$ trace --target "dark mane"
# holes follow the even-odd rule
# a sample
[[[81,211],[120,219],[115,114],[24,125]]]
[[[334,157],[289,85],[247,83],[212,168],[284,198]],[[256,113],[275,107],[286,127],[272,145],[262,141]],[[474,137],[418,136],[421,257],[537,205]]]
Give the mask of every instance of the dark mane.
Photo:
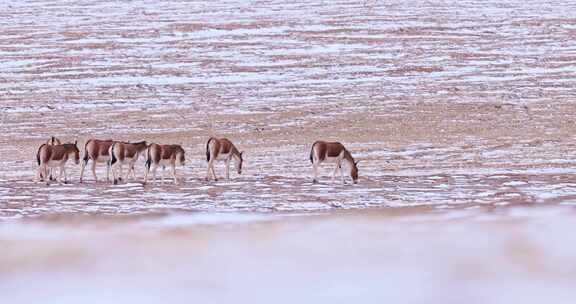
[[[344,151],[344,158],[348,158],[353,162],[351,163],[355,163],[355,159],[352,156],[350,152],[346,149]]]

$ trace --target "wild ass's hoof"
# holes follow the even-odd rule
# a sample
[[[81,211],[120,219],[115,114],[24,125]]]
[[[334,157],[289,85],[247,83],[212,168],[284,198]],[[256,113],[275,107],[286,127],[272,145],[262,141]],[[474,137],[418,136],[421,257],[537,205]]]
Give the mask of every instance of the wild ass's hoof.
[[[319,182],[315,179],[313,179],[312,183],[315,184],[317,184]]]

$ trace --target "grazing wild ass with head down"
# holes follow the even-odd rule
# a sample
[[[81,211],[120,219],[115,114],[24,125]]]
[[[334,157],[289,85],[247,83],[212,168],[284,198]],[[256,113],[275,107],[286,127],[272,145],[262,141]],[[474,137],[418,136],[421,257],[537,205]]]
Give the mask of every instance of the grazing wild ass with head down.
[[[59,168],[60,170],[58,180],[62,183],[62,175],[64,175],[64,182],[67,183],[67,175],[65,169],[65,165],[69,158],[73,157],[77,165],[80,158],[80,153],[76,143],[58,144],[56,145],[42,144],[38,150],[37,155],[37,162],[39,166],[37,176],[40,181],[44,181],[48,175],[49,168]],[[47,184],[50,180],[46,180]]]
[[[147,182],[149,173],[151,169],[154,183],[156,179],[156,171],[159,165],[163,167],[161,181],[163,185],[165,168],[167,166],[171,166],[171,173],[175,183],[178,184],[178,179],[176,176],[176,165],[184,165],[185,161],[185,150],[179,145],[159,145],[153,143],[148,146],[147,153],[147,158],[145,166],[146,167],[144,183],[145,185]]]
[[[355,184],[357,183],[358,175],[357,161],[355,161],[349,151],[339,142],[332,142],[316,141],[312,146],[310,154],[310,161],[312,161],[314,174],[313,183],[318,183],[318,170],[320,165],[324,162],[335,163],[335,166],[332,178],[333,182],[339,167],[342,183],[345,184],[345,181],[343,173],[342,162],[346,161],[350,170],[349,174]]]
[[[60,145],[61,143],[61,141],[57,138],[53,136],[45,142],[47,143],[45,144],[50,145]],[[49,179],[51,180],[55,180],[55,178],[53,176],[52,168],[49,168]],[[43,179],[45,177],[41,176],[39,176]]]
[[[109,181],[109,169],[110,171],[109,162],[110,158],[109,151],[110,146],[115,142],[112,140],[105,140],[91,139],[86,142],[84,152],[83,162],[82,163],[80,177],[80,183],[84,182],[83,181],[83,176],[85,167],[88,163],[89,160],[92,160],[92,171],[95,182],[97,178],[95,170],[96,166],[96,163],[106,163],[107,167],[107,181]]]
[[[216,182],[218,180],[214,170],[214,161],[225,161],[226,175],[226,179],[230,180],[229,172],[229,168],[230,162],[233,158],[235,161],[236,169],[238,174],[242,174],[243,156],[243,152],[239,152],[239,151],[229,139],[223,138],[218,139],[218,138],[211,137],[208,141],[206,145],[206,153],[208,165],[208,169],[207,173],[206,180],[210,180],[210,174],[211,172]]]
[[[131,171],[134,179],[136,178],[135,173],[134,166],[139,157],[140,153],[146,150],[147,146],[146,141],[141,141],[136,143],[116,142],[110,146],[109,150],[111,171],[112,171],[114,183],[115,184],[122,180],[122,167],[125,162],[128,166],[128,171],[124,179],[127,181]]]

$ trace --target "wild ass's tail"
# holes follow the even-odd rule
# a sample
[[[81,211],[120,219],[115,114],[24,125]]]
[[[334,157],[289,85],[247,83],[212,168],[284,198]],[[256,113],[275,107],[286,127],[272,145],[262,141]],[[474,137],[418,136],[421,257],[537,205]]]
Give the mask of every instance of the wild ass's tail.
[[[214,140],[214,138],[212,137],[207,141],[206,148],[206,152],[207,162],[211,161],[210,160],[210,154],[209,145],[212,140]]]
[[[39,148],[37,152],[36,159],[37,159],[37,163],[40,167],[41,163],[40,154],[41,149],[47,144],[43,143],[45,144],[42,144]],[[39,177],[42,179],[44,178],[43,174],[40,169]]]
[[[36,158],[37,160],[37,164],[40,165],[41,163],[40,157],[40,153],[41,149],[47,144],[42,144],[39,148],[37,152]]]
[[[109,155],[110,153],[110,165],[113,165],[118,160],[115,155],[114,149],[117,143],[113,143],[110,148]]]
[[[84,149],[83,164],[86,165],[87,165],[87,164],[89,160],[89,156],[87,147],[88,145],[92,140],[88,140],[85,145]]]
[[[315,146],[317,142],[314,142],[311,148],[310,155],[309,157],[311,162],[312,164],[313,162],[314,146]]]
[[[150,149],[152,145],[150,145],[149,147],[148,145],[147,152],[147,157],[145,165],[146,169],[149,170],[151,166],[151,156]]]

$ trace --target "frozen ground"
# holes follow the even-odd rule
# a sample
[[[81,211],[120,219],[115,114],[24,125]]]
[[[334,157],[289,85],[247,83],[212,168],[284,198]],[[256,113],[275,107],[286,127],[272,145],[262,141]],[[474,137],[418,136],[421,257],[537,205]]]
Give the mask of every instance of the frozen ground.
[[[43,303],[156,303],[168,301],[201,301],[215,303],[347,303],[357,301],[365,303],[527,303],[572,303],[576,297],[573,283],[576,278],[574,240],[575,216],[573,208],[536,208],[532,207],[491,211],[480,209],[453,211],[449,214],[424,208],[409,211],[387,210],[324,212],[303,215],[210,213],[91,218],[81,217],[47,219],[42,221],[6,222],[0,224],[0,238],[4,249],[0,257],[0,291],[9,303],[36,303],[40,298]]]
[[[0,253],[0,287],[21,291],[31,283],[59,304],[60,287],[49,282],[64,266],[63,285],[97,286],[89,291],[97,298],[99,287],[109,289],[136,276],[143,278],[116,293],[133,297],[142,286],[155,287],[159,276],[175,279],[173,294],[180,298],[191,285],[200,299],[207,299],[227,288],[232,291],[218,299],[228,302],[234,295],[248,302],[250,283],[275,292],[285,285],[316,299],[328,301],[366,292],[366,298],[378,299],[377,290],[399,291],[390,297],[396,304],[403,295],[414,295],[414,303],[460,303],[463,297],[473,303],[543,302],[536,294],[558,303],[575,297],[567,281],[574,278],[569,256],[576,194],[575,178],[576,88],[576,3],[569,1],[211,1],[0,1],[0,245],[8,249]],[[53,134],[66,141],[106,138],[182,144],[187,152],[187,166],[178,170],[184,185],[142,185],[140,180],[116,186],[91,181],[78,185],[79,167],[70,165],[72,184],[47,186],[33,182],[36,148]],[[309,144],[318,139],[344,142],[360,162],[360,184],[343,186],[330,184],[326,167],[321,185],[310,184]],[[204,143],[210,135],[230,137],[246,154],[245,172],[231,181],[205,182]],[[357,239],[366,256],[340,252],[342,238]],[[304,287],[320,282],[319,290],[340,290],[326,298]],[[185,243],[184,253],[205,262],[205,267],[176,256]],[[521,238],[519,255],[509,253],[507,241]],[[454,257],[474,270],[452,273]],[[317,246],[308,263],[298,251]],[[224,272],[230,266],[230,276],[213,277],[211,266]],[[31,298],[14,293],[13,301],[31,302]],[[120,273],[105,283],[106,274],[117,267]],[[236,257],[227,242],[241,242]],[[272,282],[262,278],[286,275],[286,281]],[[131,265],[130,258],[141,249],[146,251]],[[404,255],[408,257],[398,261],[381,254]],[[181,274],[200,267],[190,280]],[[240,279],[247,269],[256,274],[247,280]],[[422,295],[404,291],[421,285]],[[102,265],[92,276],[87,264]],[[282,251],[284,243],[297,245],[293,251]],[[260,303],[270,299],[272,293],[261,293]],[[137,163],[137,175],[142,176],[143,162]],[[202,249],[218,253],[214,259]],[[523,261],[518,273],[515,260]],[[257,264],[259,257],[271,264]],[[155,297],[140,296],[142,302]]]

